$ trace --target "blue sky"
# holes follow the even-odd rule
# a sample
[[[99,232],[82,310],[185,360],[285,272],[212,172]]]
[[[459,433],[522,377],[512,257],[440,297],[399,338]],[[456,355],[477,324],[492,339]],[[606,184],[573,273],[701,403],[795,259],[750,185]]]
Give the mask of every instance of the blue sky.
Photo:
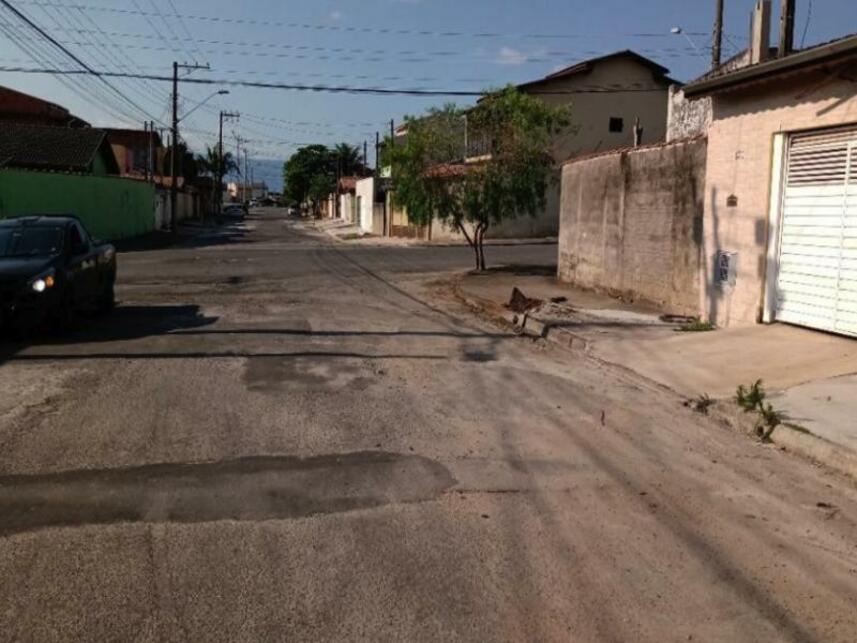
[[[247,0],[242,3],[220,0],[15,0],[11,2],[95,69],[167,74],[174,59],[210,62],[211,72],[194,72],[198,77],[364,86],[475,90],[536,78],[575,61],[621,49],[632,48],[670,68],[675,79],[688,80],[706,71],[714,0]],[[213,143],[219,108],[242,112],[242,122],[225,128],[231,146],[234,132],[248,139],[254,157],[281,160],[302,143],[374,140],[375,130],[387,130],[389,119],[419,112],[442,99],[361,96],[233,88],[230,95],[213,100],[187,119],[185,134],[195,148]],[[60,103],[96,125],[132,125],[145,119],[140,110],[166,124],[169,119],[169,84],[153,82],[112,81],[133,104],[119,102],[94,80],[77,81],[73,90],[50,77],[0,72],[0,83]],[[814,0],[805,40],[807,45],[857,31],[857,11],[853,0]],[[0,19],[7,31],[0,31],[0,66],[33,65],[33,52],[24,53],[9,39],[10,33],[44,60],[45,44],[2,9]],[[726,0],[727,55],[746,45],[751,0]],[[182,87],[182,109],[187,111],[217,88]],[[800,44],[807,22],[810,0],[798,0],[797,39]],[[686,37],[669,34],[674,25],[693,35]]]

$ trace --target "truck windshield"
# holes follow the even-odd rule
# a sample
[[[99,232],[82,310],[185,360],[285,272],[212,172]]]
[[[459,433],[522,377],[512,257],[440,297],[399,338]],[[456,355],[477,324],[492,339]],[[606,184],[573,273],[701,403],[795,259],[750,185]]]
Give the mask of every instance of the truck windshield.
[[[59,254],[62,248],[63,236],[63,228],[56,226],[34,226],[32,227],[8,228],[0,228],[0,257],[29,257],[50,256]]]

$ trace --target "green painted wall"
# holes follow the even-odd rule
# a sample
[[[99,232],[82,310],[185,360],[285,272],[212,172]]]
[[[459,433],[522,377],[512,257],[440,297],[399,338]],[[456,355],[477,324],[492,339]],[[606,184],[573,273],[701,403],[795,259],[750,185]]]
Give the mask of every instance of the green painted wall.
[[[154,227],[154,186],[145,182],[119,178],[8,169],[0,171],[0,218],[6,218],[37,214],[73,214],[79,217],[93,237],[104,240],[115,240],[133,237],[152,231]]]

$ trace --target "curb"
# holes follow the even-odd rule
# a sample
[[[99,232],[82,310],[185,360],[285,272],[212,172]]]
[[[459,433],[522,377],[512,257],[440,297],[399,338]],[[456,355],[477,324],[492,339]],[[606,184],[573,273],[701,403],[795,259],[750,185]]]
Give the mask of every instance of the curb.
[[[521,334],[547,341],[567,349],[588,351],[589,345],[585,339],[570,331],[541,321],[531,316],[527,313],[520,314],[497,306],[492,302],[468,294],[461,289],[461,277],[459,276],[453,284],[454,294],[469,307],[512,326]]]
[[[591,348],[587,340],[563,328],[554,327],[531,317],[526,313],[520,314],[498,307],[495,303],[466,294],[461,287],[461,275],[453,283],[454,294],[469,307],[514,327],[519,333],[548,341],[562,348],[589,353]],[[779,426],[771,437],[772,445],[793,453],[850,478],[857,479],[857,454],[842,446],[811,433],[804,433],[785,426]],[[739,432],[754,437],[754,417],[750,414],[746,414],[727,399],[717,400],[710,416]],[[685,400],[686,396],[619,363],[609,361],[593,356],[598,361],[630,372]]]
[[[772,445],[797,454],[814,462],[843,474],[853,479],[857,479],[857,453],[817,435],[796,430],[781,424],[770,437]],[[711,416],[724,422],[737,431],[754,436],[755,414],[746,413],[729,400],[717,400]]]

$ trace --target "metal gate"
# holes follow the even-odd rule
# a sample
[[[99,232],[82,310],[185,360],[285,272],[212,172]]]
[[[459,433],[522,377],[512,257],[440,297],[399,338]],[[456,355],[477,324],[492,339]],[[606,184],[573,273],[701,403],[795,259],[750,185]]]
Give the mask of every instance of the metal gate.
[[[776,318],[781,321],[848,335],[857,336],[857,127],[794,135],[790,137],[783,200],[777,288]]]

